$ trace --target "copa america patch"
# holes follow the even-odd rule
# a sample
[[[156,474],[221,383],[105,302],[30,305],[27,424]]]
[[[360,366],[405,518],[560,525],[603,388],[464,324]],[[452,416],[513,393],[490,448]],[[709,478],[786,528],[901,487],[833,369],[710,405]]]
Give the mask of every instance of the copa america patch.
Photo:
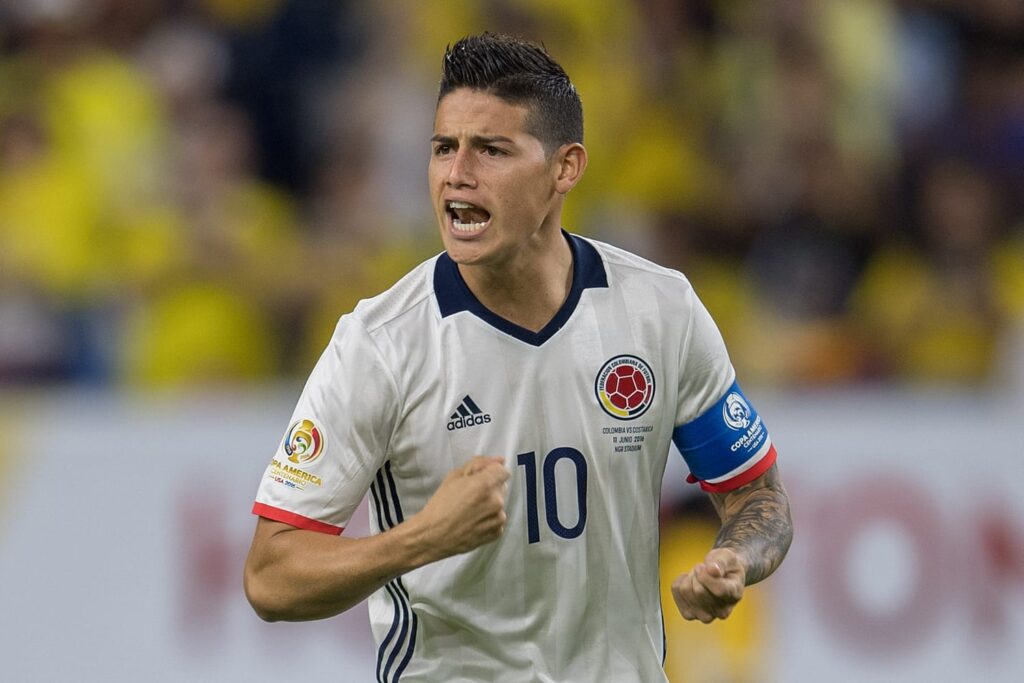
[[[290,426],[284,441],[283,447],[289,461],[299,465],[307,465],[315,461],[324,451],[326,445],[323,433],[311,419],[299,419]]]
[[[649,365],[638,357],[630,355],[619,355],[605,362],[597,375],[595,383],[595,393],[602,408],[607,414],[617,419],[626,420],[637,418],[647,411],[653,401],[655,390],[655,377]]]
[[[750,425],[753,412],[743,396],[737,392],[731,392],[725,399],[722,410],[723,418],[726,424],[733,430],[741,430],[745,429]]]

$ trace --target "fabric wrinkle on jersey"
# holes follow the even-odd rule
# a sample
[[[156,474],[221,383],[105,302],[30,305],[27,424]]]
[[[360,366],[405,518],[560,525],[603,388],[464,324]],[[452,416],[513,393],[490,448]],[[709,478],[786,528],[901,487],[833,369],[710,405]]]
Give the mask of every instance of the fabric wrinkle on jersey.
[[[704,489],[724,492],[750,481],[774,462],[775,450],[764,424],[739,386],[718,329],[683,275],[601,242],[565,233],[574,256],[571,294],[549,324],[535,334],[496,315],[478,303],[446,253],[420,264],[387,292],[361,303],[342,319],[303,390],[282,443],[260,483],[254,513],[303,528],[340,534],[368,492],[374,533],[389,529],[423,508],[448,472],[479,454],[503,454],[509,471],[506,531],[498,541],[404,574],[369,597],[370,620],[377,646],[378,681],[522,680],[647,682],[664,679],[664,645],[658,571],[658,516],[662,478],[671,443],[675,443]]]

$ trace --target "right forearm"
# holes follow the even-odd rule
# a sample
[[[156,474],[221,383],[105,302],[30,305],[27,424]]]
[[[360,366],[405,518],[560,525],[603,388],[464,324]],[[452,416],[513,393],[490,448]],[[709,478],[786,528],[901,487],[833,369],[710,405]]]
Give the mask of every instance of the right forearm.
[[[474,458],[447,475],[439,488],[423,508],[400,524],[378,535],[353,539],[297,529],[282,523],[260,518],[245,569],[245,593],[255,610],[263,619],[297,621],[329,617],[349,609],[396,577],[426,564],[471,550],[500,537],[507,518],[504,508],[506,483],[510,475],[500,456]]]
[[[384,533],[364,538],[348,538],[295,529],[268,528],[261,543],[255,544],[246,564],[245,579],[247,596],[259,615],[266,620],[300,621],[330,617],[351,608],[396,577],[436,559],[420,527],[413,518]],[[262,519],[260,524],[275,525]]]

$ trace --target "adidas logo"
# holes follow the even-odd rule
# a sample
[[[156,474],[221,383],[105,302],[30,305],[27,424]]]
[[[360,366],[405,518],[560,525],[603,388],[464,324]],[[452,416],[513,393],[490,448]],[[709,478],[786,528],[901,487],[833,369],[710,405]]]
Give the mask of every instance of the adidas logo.
[[[455,411],[451,416],[447,425],[447,429],[451,431],[491,422],[491,418],[490,414],[484,414],[483,412],[467,394],[462,400]]]

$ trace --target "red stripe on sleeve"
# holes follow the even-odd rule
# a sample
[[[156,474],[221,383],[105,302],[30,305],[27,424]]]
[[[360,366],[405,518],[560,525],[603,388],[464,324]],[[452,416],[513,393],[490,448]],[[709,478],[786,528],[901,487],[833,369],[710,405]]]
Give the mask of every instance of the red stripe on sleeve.
[[[703,481],[699,482],[701,488],[706,491],[714,493],[726,493],[743,486],[753,481],[766,472],[775,462],[777,457],[777,453],[774,444],[773,444],[763,458],[755,465],[733,478],[717,484],[713,484]]]
[[[339,535],[343,532],[344,528],[322,522],[282,509],[257,502],[253,506],[252,513],[262,517],[287,524],[302,529],[334,535]]]

